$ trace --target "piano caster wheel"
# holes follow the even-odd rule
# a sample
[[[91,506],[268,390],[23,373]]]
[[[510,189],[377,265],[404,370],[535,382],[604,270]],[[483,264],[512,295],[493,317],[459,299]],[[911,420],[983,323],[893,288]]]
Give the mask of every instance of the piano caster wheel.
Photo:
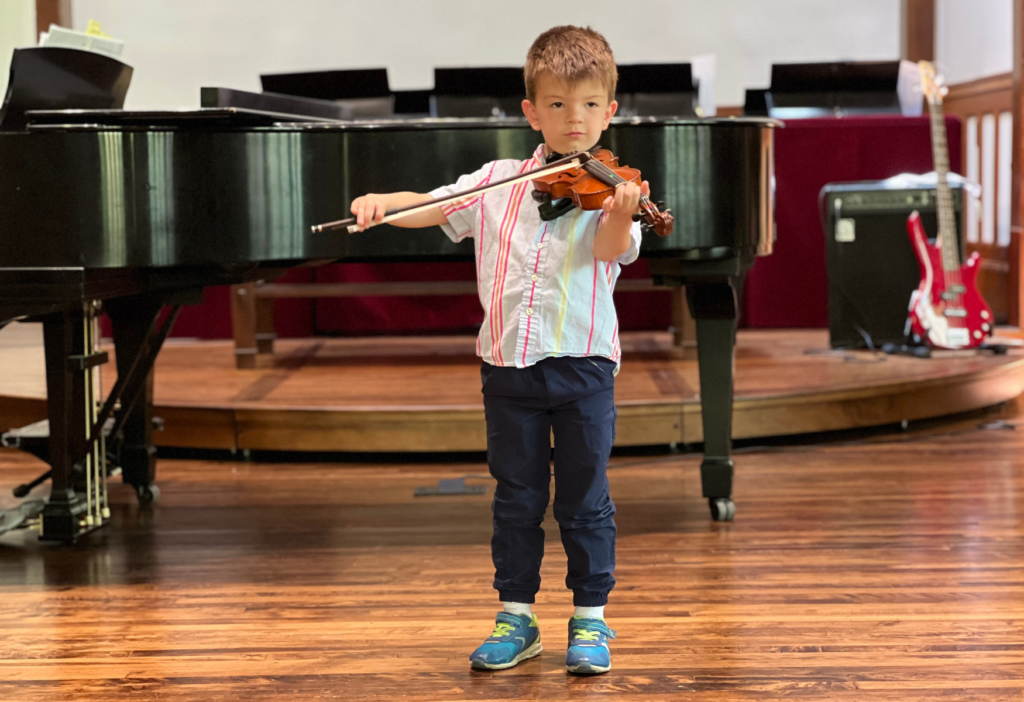
[[[155,483],[147,486],[140,486],[136,487],[139,504],[144,507],[149,506],[159,501],[160,491],[159,487]]]
[[[735,514],[735,505],[732,499],[728,498],[710,498],[709,503],[712,519],[717,522],[728,522],[733,521]]]

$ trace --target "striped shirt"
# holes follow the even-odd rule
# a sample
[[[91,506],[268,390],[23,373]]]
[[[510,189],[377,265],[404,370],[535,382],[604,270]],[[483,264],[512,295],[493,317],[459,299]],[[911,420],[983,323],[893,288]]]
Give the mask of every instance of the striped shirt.
[[[477,340],[477,354],[487,363],[498,366],[528,367],[550,356],[602,356],[619,363],[621,355],[617,319],[612,294],[621,266],[637,259],[641,240],[641,226],[635,222],[631,230],[632,239],[628,250],[612,263],[596,260],[591,249],[597,229],[605,216],[602,211],[574,210],[550,222],[543,222],[531,193],[533,184],[529,181],[442,206],[449,223],[441,226],[452,241],[474,238],[479,299],[486,314]],[[462,176],[456,183],[430,192],[433,197],[447,196],[520,174],[544,164],[543,144],[528,161],[501,160],[489,163],[474,173]]]

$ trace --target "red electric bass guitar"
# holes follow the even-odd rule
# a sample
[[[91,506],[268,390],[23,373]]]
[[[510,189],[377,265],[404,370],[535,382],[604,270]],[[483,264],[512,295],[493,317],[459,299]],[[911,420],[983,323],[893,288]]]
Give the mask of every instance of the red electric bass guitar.
[[[948,91],[940,82],[931,63],[922,60],[919,64],[923,92],[929,106],[934,163],[937,176],[936,200],[939,232],[935,245],[929,244],[917,210],[909,216],[907,224],[908,233],[921,270],[921,281],[910,302],[908,325],[915,341],[940,349],[958,350],[976,348],[992,333],[993,316],[990,308],[978,291],[976,284],[980,258],[977,252],[971,254],[966,263],[961,266],[952,198],[947,179],[949,167],[945,124],[941,99]]]

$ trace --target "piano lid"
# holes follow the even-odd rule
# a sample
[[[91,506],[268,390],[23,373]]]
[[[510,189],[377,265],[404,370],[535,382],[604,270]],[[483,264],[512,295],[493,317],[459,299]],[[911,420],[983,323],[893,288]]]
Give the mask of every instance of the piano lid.
[[[28,130],[50,131],[54,129],[75,130],[90,130],[116,128],[151,129],[156,130],[221,127],[238,128],[273,128],[285,131],[379,131],[383,130],[406,131],[459,129],[529,129],[526,118],[462,118],[370,119],[331,121],[311,121],[308,117],[258,110],[231,107],[227,108],[201,108],[197,110],[165,110],[143,111],[103,110],[32,110],[27,112]],[[783,127],[781,120],[758,117],[697,118],[632,117],[612,119],[612,126],[652,127],[678,125],[696,125],[737,126],[757,124],[772,127]]]
[[[285,125],[290,122],[307,123],[309,116],[282,113],[236,107],[214,107],[195,110],[163,110],[141,111],[107,110],[30,110],[26,112],[27,129],[31,131],[68,130],[90,130],[115,128],[164,130],[171,129],[249,128]]]

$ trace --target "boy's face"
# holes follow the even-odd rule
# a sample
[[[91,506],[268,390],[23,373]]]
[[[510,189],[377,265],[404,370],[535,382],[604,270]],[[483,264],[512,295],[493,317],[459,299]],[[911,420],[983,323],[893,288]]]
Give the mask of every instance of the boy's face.
[[[536,77],[535,101],[524,100],[522,104],[525,115],[533,128],[542,132],[547,146],[556,153],[567,154],[586,150],[598,143],[601,132],[607,128],[617,108],[617,102],[608,98],[607,91],[597,79],[590,79],[569,85],[545,72]]]

